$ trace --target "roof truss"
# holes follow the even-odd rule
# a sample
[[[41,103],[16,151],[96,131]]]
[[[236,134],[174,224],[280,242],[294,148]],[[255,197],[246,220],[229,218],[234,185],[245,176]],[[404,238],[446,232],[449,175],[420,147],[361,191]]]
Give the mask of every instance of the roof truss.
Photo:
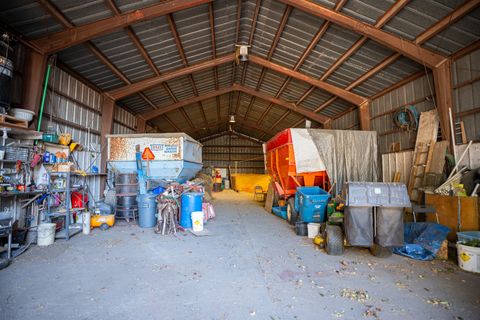
[[[138,22],[169,14],[203,4],[211,2],[213,0],[167,0],[155,5],[122,14],[76,27],[70,28],[64,31],[57,32],[43,38],[37,39],[31,43],[46,54],[50,54],[87,41],[99,36],[110,33],[118,29],[123,28]]]
[[[270,96],[266,94],[244,86],[235,83],[233,86],[213,91],[203,95],[183,100],[161,108],[144,113],[139,116],[146,120],[151,120],[168,112],[208,99],[212,98],[235,91],[259,98],[303,115],[309,119],[323,124],[331,120],[329,118],[316,113],[306,108],[298,106],[293,103],[285,101],[281,99]]]

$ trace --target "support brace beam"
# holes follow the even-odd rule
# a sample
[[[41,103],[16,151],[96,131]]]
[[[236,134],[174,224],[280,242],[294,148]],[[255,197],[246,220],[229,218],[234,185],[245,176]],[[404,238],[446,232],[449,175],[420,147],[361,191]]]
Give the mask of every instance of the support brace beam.
[[[136,133],[145,133],[146,131],[146,120],[140,117],[137,117],[136,120]]]
[[[106,92],[112,99],[117,100],[161,84],[172,79],[215,67],[227,63],[234,61],[234,55],[230,54],[225,56],[217,58],[180,69],[150,78]],[[254,55],[249,55],[250,62],[264,67],[271,70],[296,79],[310,84],[316,87],[326,91],[338,97],[358,106],[367,101],[368,99],[342,88],[330,84],[321,80],[317,80],[297,71],[292,70]]]
[[[441,64],[446,58],[430,50],[426,49],[415,43],[401,38],[395,35],[376,28],[376,27],[335,11],[324,7],[308,0],[280,0],[281,2],[331,22],[345,28],[367,37],[381,44],[386,47],[399,53],[421,64],[425,64],[432,69]]]
[[[370,121],[370,111],[369,113],[370,104],[368,103],[364,103],[366,104],[363,104],[358,108],[360,124],[360,129],[366,131],[371,130]]]
[[[46,54],[54,53],[100,36],[142,21],[151,19],[178,11],[186,9],[213,1],[211,0],[168,0],[151,6],[108,18],[58,32],[32,42],[32,44],[36,46]]]
[[[207,94],[177,102],[168,106],[164,107],[141,114],[141,117],[146,120],[150,120],[166,113],[191,104],[235,91],[238,91],[253,96],[280,106],[303,115],[309,119],[323,124],[331,119],[330,118],[316,113],[306,108],[297,106],[293,103],[285,101],[247,87],[236,84],[235,85],[208,93]]]
[[[228,55],[196,64],[180,69],[171,72],[163,73],[162,75],[153,77],[106,92],[108,96],[115,100],[118,100],[161,84],[172,79],[208,69],[212,68],[219,65],[234,61],[234,54],[228,54]]]
[[[257,56],[253,55],[249,55],[249,61],[253,63],[282,74],[290,77],[307,83],[321,89],[326,91],[347,101],[353,104],[358,105],[365,103],[367,99],[363,97],[342,88],[338,87],[326,82],[312,78],[304,74],[299,72],[277,64]]]

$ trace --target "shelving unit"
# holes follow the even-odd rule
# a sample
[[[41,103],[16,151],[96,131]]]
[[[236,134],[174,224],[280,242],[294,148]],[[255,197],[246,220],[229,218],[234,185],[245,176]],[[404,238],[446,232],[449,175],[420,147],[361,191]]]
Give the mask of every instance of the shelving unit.
[[[62,208],[60,209],[53,210],[50,201],[47,199],[47,211],[46,215],[49,219],[61,217],[64,217],[64,228],[56,233],[55,239],[61,239],[63,238],[67,240],[78,233],[81,232],[82,228],[81,224],[73,223],[70,218],[71,213],[76,212],[81,212],[85,210],[84,208],[72,208],[71,201],[71,196],[74,191],[84,190],[84,188],[71,186],[73,172],[50,172],[47,174],[49,175],[48,192],[50,196],[58,194],[64,194],[65,199],[59,207],[54,208]],[[54,176],[56,178],[65,178],[65,188],[53,188],[52,184]]]

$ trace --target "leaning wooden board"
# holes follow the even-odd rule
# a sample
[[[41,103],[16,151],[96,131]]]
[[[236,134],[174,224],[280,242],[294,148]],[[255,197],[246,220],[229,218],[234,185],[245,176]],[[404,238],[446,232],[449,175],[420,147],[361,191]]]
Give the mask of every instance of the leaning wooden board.
[[[447,226],[453,231],[448,234],[449,241],[456,241],[456,235],[458,223],[458,197],[454,196],[448,196],[432,194],[425,194],[425,203],[431,205],[436,208],[439,218],[440,224]],[[479,230],[480,224],[480,203],[478,197],[460,197],[461,216],[460,231],[472,231]],[[434,215],[427,215],[427,221],[436,223]]]

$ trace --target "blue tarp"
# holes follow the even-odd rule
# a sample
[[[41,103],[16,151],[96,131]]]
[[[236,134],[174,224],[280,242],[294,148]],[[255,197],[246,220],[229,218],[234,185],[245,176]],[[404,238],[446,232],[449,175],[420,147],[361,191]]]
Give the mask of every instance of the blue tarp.
[[[394,253],[412,258],[418,260],[430,260],[434,259],[436,253],[437,253],[450,230],[448,227],[436,223],[418,222],[416,223],[405,223],[404,228],[404,239],[405,245],[402,247],[394,249]]]

